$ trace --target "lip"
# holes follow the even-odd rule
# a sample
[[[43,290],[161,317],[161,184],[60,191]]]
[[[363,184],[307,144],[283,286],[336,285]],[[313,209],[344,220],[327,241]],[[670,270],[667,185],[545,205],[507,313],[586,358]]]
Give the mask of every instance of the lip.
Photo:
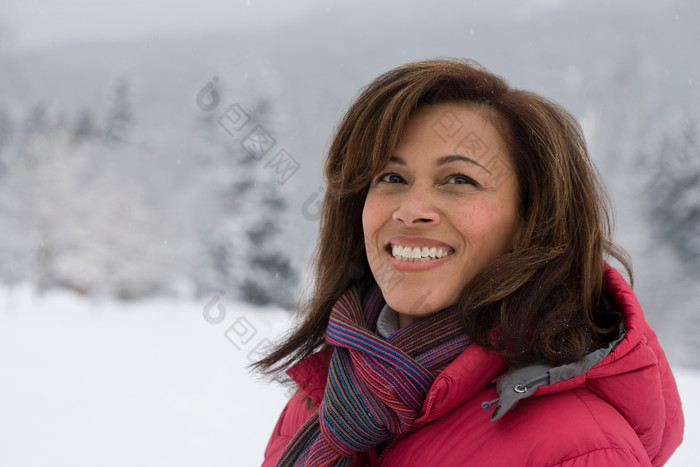
[[[454,252],[455,248],[448,244],[433,239],[417,237],[396,236],[389,239],[385,249],[389,264],[396,270],[407,272],[418,272],[432,269],[441,265],[450,260],[454,255],[454,253],[443,258],[417,262],[402,261],[395,258],[388,249],[391,244],[398,244],[409,247],[444,247],[449,248]]]

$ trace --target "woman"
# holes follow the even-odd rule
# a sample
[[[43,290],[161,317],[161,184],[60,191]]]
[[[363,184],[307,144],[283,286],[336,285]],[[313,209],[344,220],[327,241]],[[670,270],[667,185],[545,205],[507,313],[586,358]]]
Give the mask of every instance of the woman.
[[[663,352],[629,285],[604,259],[604,255],[618,260],[630,272],[624,254],[611,241],[604,198],[578,124],[566,111],[538,95],[508,87],[503,80],[469,61],[437,60],[409,64],[387,72],[370,84],[353,104],[338,129],[325,165],[327,189],[322,208],[314,290],[297,329],[256,367],[275,376],[284,370],[298,386],[276,425],[266,451],[264,465],[368,465],[579,466],[663,465],[682,440],[683,419],[676,385]]]

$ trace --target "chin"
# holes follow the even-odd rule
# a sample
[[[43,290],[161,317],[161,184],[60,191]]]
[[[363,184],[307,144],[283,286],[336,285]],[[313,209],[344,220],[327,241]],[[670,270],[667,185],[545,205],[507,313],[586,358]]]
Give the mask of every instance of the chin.
[[[431,289],[418,289],[414,288],[409,291],[397,286],[397,289],[385,295],[385,299],[390,307],[399,313],[418,318],[427,316],[448,306],[447,304],[435,303],[434,297],[440,295],[439,291],[434,293]]]

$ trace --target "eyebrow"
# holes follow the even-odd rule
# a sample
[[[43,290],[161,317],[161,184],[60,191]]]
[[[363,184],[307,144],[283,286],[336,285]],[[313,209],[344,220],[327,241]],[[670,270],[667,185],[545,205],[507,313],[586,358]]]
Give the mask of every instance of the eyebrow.
[[[478,166],[491,175],[491,172],[484,166],[477,161],[473,159],[463,155],[456,154],[454,155],[446,155],[441,157],[437,159],[436,164],[437,166],[441,166],[455,162],[461,161],[473,164]],[[391,156],[389,161],[402,166],[407,166],[406,161],[402,158],[398,156]]]

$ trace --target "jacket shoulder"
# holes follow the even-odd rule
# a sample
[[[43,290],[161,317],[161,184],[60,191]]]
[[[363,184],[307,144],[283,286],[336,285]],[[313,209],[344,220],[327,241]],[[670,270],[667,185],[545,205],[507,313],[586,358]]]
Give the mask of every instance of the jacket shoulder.
[[[444,416],[425,426],[398,442],[386,455],[386,465],[446,465],[505,466],[516,465],[567,466],[597,465],[606,466],[628,465],[651,466],[648,456],[634,430],[611,405],[586,389],[579,389],[523,400],[513,412],[491,423],[489,411],[481,409],[481,401],[494,397],[495,391],[492,386]]]
[[[313,402],[301,391],[297,391],[290,399],[284,408],[274,428],[265,451],[265,457],[263,463],[263,467],[274,466],[281,455],[287,446],[299,429],[311,416],[314,412]]]

